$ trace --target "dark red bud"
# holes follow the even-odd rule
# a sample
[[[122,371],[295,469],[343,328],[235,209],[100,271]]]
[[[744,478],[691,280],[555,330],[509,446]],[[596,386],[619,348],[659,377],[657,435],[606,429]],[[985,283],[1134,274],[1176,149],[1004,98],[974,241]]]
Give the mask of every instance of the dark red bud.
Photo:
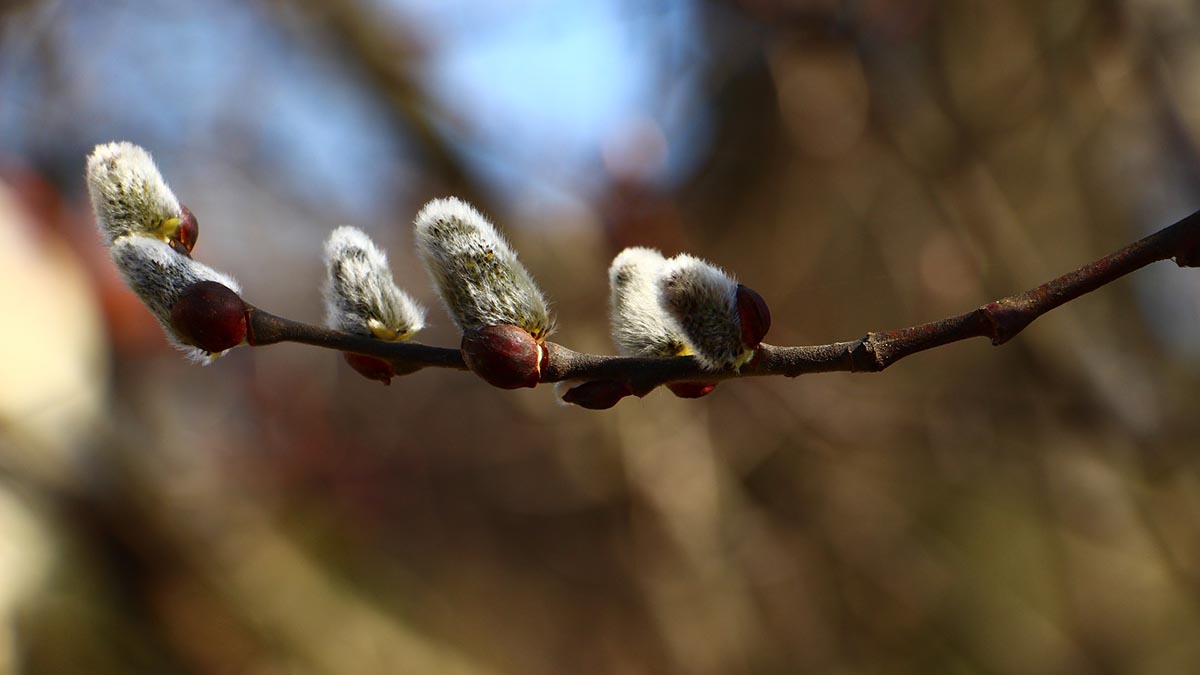
[[[705,396],[713,391],[718,383],[684,382],[675,382],[664,385],[675,395],[680,398],[694,399]]]
[[[176,238],[172,238],[166,242],[170,248],[177,253],[185,257],[190,258],[192,257],[186,247]]]
[[[626,383],[610,380],[598,380],[583,383],[568,390],[562,397],[564,401],[584,408],[597,410],[611,408],[621,399],[632,394],[632,389]]]
[[[748,286],[738,284],[736,294],[737,306],[741,329],[742,341],[745,346],[752,349],[757,348],[764,338],[770,328],[771,320],[770,310],[761,295]]]
[[[505,389],[512,389],[536,386],[540,380],[541,363],[545,350],[528,331],[513,325],[501,324],[470,330],[464,334],[461,345],[462,354],[469,369],[494,386]]]
[[[170,323],[180,338],[186,343],[212,353],[221,352],[242,343],[247,335],[246,306],[236,292],[215,281],[201,281],[185,289],[171,309]]]
[[[390,385],[391,378],[395,376],[396,372],[390,363],[379,358],[365,355],[344,352],[343,357],[347,364],[365,378],[381,382],[385,385]]]
[[[190,255],[198,240],[199,228],[197,220],[194,214],[185,206],[180,205],[182,210],[179,227],[176,235],[180,243]]]

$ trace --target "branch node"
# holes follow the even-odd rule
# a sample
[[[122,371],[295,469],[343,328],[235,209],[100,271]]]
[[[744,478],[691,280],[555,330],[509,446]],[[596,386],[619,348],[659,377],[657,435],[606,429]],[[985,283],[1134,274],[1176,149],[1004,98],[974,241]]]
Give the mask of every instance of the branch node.
[[[849,350],[848,357],[851,372],[879,372],[886,367],[885,357],[878,352],[876,342],[878,333],[870,332],[859,340],[855,347]]]
[[[1005,298],[982,306],[978,311],[982,313],[987,325],[992,344],[996,346],[1003,344],[1019,333],[1033,321],[1036,315],[1030,311],[1029,303],[1009,298]]]

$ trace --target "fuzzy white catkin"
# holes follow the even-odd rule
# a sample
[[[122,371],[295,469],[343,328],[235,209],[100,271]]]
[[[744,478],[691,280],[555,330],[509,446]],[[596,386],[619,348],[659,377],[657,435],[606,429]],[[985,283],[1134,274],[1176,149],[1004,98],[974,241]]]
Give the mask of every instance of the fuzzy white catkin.
[[[185,289],[201,281],[217,282],[240,294],[240,286],[233,278],[176,252],[166,243],[156,239],[138,236],[125,236],[114,241],[111,250],[112,259],[125,282],[139,297],[163,327],[170,342],[194,361],[207,363],[220,354],[213,354],[184,343],[175,332],[170,322],[171,309]]]
[[[703,367],[711,370],[741,367],[754,352],[743,347],[737,303],[737,282],[731,275],[704,260],[685,254],[680,254],[666,261],[659,279],[659,301],[668,314],[678,323],[690,348]]]
[[[690,351],[682,331],[677,322],[665,312],[659,297],[659,281],[667,261],[656,249],[632,247],[624,250],[615,257],[609,269],[610,297],[610,322],[613,339],[621,356],[657,357],[676,356]]]
[[[327,273],[324,291],[327,326],[347,332],[395,341],[408,339],[425,325],[425,309],[396,286],[385,255],[364,232],[349,226],[342,226],[333,231],[323,247]]]
[[[98,225],[106,243],[111,246],[120,237],[131,235],[155,236],[164,222],[182,215],[180,203],[166,183],[146,149],[128,142],[113,142],[96,146],[87,159],[86,175],[89,194]]]
[[[417,250],[455,324],[464,331],[492,325],[509,324],[523,328],[540,340],[552,331],[553,325],[543,295],[508,243],[484,217],[471,206],[455,198],[431,200],[417,215],[415,225]]]

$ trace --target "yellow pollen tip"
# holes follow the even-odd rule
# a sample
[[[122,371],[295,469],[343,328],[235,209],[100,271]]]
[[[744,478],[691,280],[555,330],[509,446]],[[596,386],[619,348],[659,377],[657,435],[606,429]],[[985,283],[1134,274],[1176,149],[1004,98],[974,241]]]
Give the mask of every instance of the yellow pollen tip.
[[[744,350],[739,356],[734,365],[735,371],[753,359],[756,352],[755,350]]]
[[[153,231],[164,241],[168,241],[175,237],[179,229],[181,221],[179,217],[173,217],[162,221]]]
[[[373,320],[368,323],[373,336],[382,340],[394,342],[404,341],[412,337],[415,333],[415,331],[400,332],[385,325],[379,322]]]

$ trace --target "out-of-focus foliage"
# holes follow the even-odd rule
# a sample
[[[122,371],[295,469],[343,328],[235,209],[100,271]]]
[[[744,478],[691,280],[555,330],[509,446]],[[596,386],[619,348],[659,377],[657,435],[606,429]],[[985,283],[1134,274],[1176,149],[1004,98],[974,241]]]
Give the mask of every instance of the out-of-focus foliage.
[[[606,268],[616,251],[633,244],[694,253],[735,272],[771,302],[774,344],[828,342],[941,317],[1040,282],[1157,229],[1200,205],[1200,11],[1192,1],[754,0],[443,2],[339,0],[288,3],[27,0],[0,4],[0,669],[25,673],[986,673],[1195,672],[1200,666],[1200,275],[1162,263],[1047,315],[1001,350],[975,340],[912,357],[882,374],[730,382],[698,402],[659,392],[600,413],[555,406],[551,388],[500,392],[461,372],[423,371],[384,387],[357,377],[336,355],[298,346],[238,350],[209,368],[192,367],[169,348],[151,316],[118,281],[87,211],[82,159],[95,143],[124,138],[147,147],[204,228],[195,256],[241,279],[248,302],[312,323],[320,320],[320,241],[339,223],[363,228],[388,251],[398,283],[430,307],[437,304],[412,250],[410,220],[424,200],[453,193],[473,201],[506,231],[555,306],[561,343],[608,353]],[[458,344],[450,319],[432,311],[425,342]]]

